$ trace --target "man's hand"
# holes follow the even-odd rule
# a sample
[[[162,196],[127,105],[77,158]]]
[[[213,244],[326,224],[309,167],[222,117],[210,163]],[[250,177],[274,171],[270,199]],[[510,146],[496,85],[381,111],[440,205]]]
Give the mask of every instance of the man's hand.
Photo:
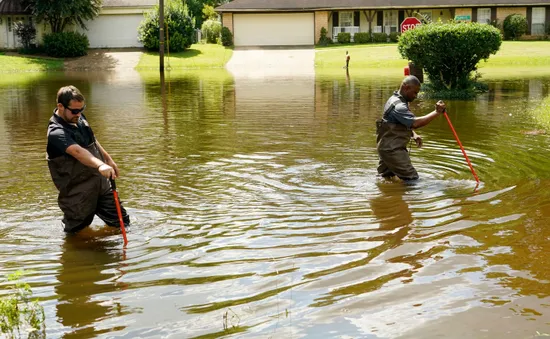
[[[103,176],[106,178],[111,179],[109,178],[115,179],[117,176],[115,170],[110,165],[106,164],[101,164],[103,165],[99,166],[98,170],[101,174]]]
[[[412,137],[416,144],[418,148],[421,148],[423,145],[422,137],[417,134],[413,131],[413,135]]]
[[[112,167],[115,173],[115,177],[112,178],[114,179],[119,177],[119,169],[116,163],[111,159],[110,159],[106,161],[106,164]]]
[[[436,112],[440,114],[442,114],[446,112],[446,105],[443,101],[439,100],[436,104]]]

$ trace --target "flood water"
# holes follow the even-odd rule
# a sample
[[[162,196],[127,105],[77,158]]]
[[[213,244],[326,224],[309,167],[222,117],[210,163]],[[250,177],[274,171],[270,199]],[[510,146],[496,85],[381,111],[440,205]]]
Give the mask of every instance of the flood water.
[[[487,81],[491,91],[471,101],[447,101],[449,115],[481,180],[478,188],[443,116],[419,132],[424,138],[423,149],[412,148],[412,159],[422,179],[413,187],[376,179],[375,120],[380,116],[383,104],[399,84],[401,77],[357,76],[326,76],[235,78],[223,70],[167,74],[163,87],[157,73],[126,76],[84,73],[13,76],[3,74],[0,89],[0,277],[21,269],[46,312],[47,338],[529,338],[550,332],[550,136],[524,132],[540,129],[528,112],[550,93],[550,76]],[[57,88],[70,83],[78,87],[88,99],[86,114],[99,141],[118,163],[122,176],[118,181],[119,193],[132,218],[128,247],[124,251],[120,234],[96,218],[90,228],[73,237],[65,236],[45,157],[47,123],[53,111]],[[436,100],[421,100],[410,105],[418,115],[431,111]]]

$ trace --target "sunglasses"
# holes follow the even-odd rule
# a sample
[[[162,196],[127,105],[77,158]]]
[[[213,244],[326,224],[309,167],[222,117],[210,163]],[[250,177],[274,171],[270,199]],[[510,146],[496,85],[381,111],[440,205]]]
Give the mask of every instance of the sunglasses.
[[[86,105],[85,105],[80,109],[72,109],[65,106],[64,106],[67,110],[71,111],[72,114],[76,115],[84,111],[86,107]]]

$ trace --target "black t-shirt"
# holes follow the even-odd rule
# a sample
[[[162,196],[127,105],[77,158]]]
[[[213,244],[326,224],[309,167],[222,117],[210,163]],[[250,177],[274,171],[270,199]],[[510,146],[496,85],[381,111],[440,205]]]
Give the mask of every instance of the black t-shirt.
[[[87,147],[95,141],[95,137],[91,128],[88,123],[84,114],[81,114],[76,126],[68,123],[59,116],[55,112],[49,121],[47,135],[48,139],[47,150],[48,158],[52,159],[66,154],[66,149],[72,145],[77,144],[85,148]]]

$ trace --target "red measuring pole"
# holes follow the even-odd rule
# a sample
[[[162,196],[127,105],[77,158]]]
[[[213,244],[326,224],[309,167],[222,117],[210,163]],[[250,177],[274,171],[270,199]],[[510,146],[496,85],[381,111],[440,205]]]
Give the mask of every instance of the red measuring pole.
[[[125,246],[128,243],[125,228],[121,210],[119,198],[116,186],[115,180],[111,178],[110,180],[114,198],[115,203],[118,217],[123,237],[124,243]]]
[[[480,182],[478,177],[468,157],[462,144],[461,143],[457,134],[446,111],[445,110],[444,114],[447,121],[454,135],[457,142],[460,147],[462,152],[477,183],[479,183]]]

